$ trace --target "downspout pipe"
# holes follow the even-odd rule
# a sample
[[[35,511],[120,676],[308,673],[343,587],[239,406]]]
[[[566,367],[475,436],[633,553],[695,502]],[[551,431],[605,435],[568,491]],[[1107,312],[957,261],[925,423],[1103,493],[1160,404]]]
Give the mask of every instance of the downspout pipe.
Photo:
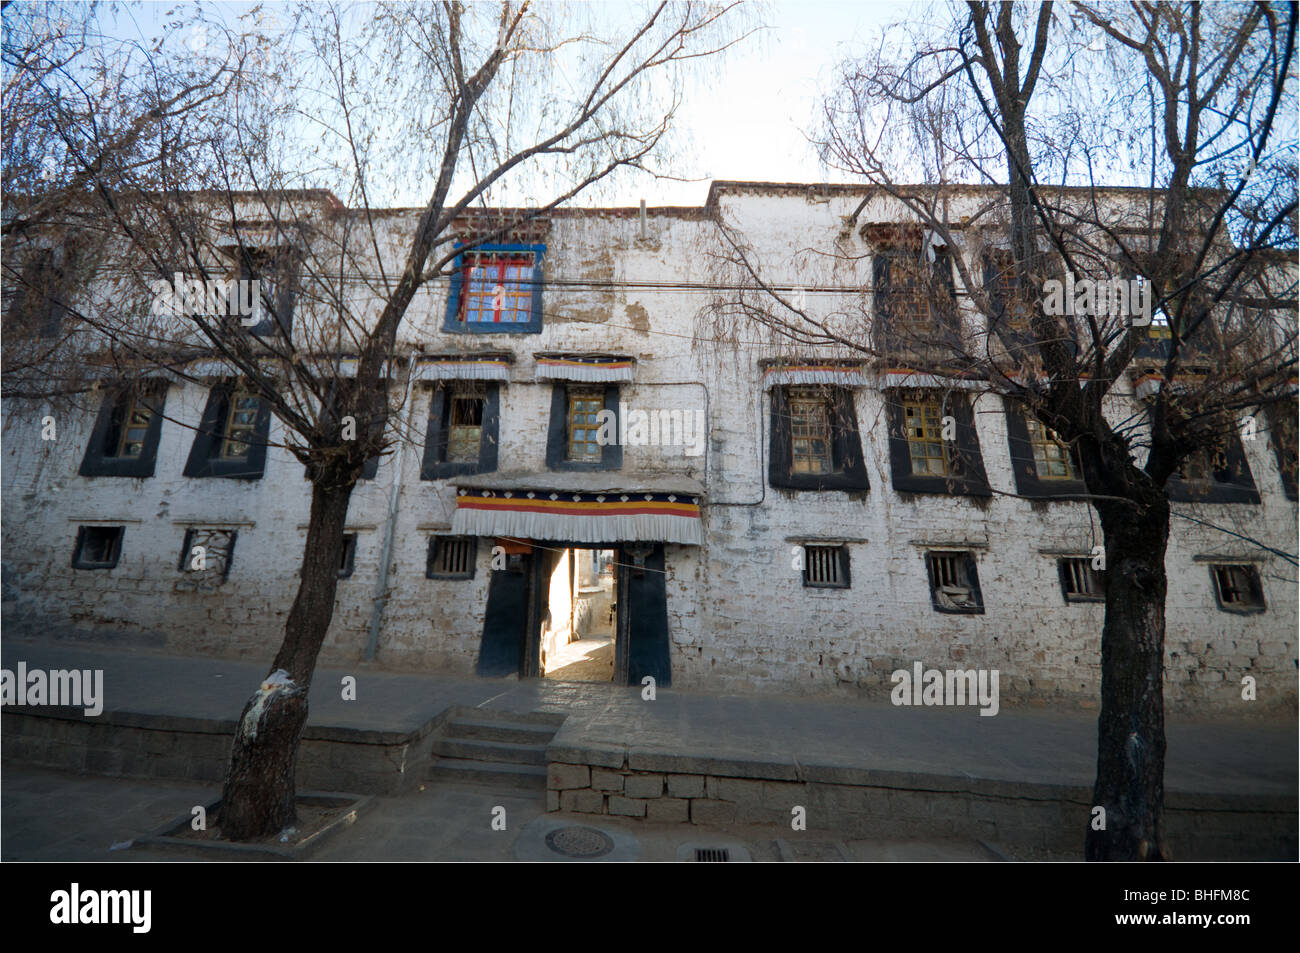
[[[364,656],[364,661],[372,661],[376,658],[380,627],[387,598],[389,574],[394,544],[396,522],[400,499],[403,475],[403,463],[406,441],[403,436],[398,441],[393,463],[393,473],[383,546],[370,618],[368,640]],[[399,435],[406,433],[405,425],[410,413],[411,397],[417,353],[412,352],[409,359],[407,378],[398,431]]]

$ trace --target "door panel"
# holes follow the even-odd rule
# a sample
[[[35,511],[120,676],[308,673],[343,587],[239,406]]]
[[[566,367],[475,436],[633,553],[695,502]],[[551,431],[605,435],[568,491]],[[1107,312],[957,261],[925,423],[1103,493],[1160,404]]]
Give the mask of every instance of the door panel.
[[[520,563],[515,569],[493,570],[490,578],[482,637],[476,672],[479,676],[499,677],[522,672],[525,652],[530,605],[529,592],[535,557],[527,555],[520,557]]]
[[[621,663],[626,663],[626,685],[640,685],[642,677],[653,676],[658,688],[671,685],[670,659],[666,591],[664,545],[655,543],[644,558],[643,566],[638,568],[630,546],[619,550],[620,571],[619,578],[618,605],[620,646],[627,646],[616,654],[616,680],[623,669]]]

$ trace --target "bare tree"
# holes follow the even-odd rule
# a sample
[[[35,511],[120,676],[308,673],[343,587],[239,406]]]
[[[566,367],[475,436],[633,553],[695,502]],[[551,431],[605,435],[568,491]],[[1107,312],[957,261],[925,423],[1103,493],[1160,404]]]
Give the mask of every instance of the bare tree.
[[[832,314],[816,313],[762,267],[738,225],[720,223],[725,268],[744,291],[718,299],[707,313],[712,334],[750,332],[788,349],[814,345],[873,358],[881,368],[906,368],[923,378],[963,382],[1020,404],[1077,463],[1104,534],[1106,564],[1098,766],[1093,804],[1106,808],[1106,825],[1087,831],[1087,859],[1167,859],[1163,830],[1165,555],[1170,523],[1170,480],[1194,483],[1225,467],[1242,417],[1265,413],[1294,458],[1296,330],[1295,242],[1295,151],[1277,127],[1294,116],[1295,7],[1153,3],[1075,8],[1073,20],[1060,21],[1051,4],[971,3],[956,8],[948,28],[914,27],[911,47],[899,47],[897,26],[874,54],[845,64],[838,86],[826,97],[818,141],[826,164],[870,186],[843,231],[858,230],[872,247],[870,262],[840,241],[813,257],[871,273],[873,301]],[[1138,379],[1139,406],[1124,412],[1112,392],[1125,377]],[[1075,298],[1077,288],[1116,290],[1123,281],[1122,306]],[[1125,169],[1123,180],[1107,182],[1103,170]],[[892,208],[894,225],[871,218]]]
[[[305,6],[280,14],[274,31],[256,23],[216,34],[206,57],[246,79],[222,92],[220,116],[200,128],[207,147],[191,168],[168,161],[165,149],[113,175],[94,151],[67,150],[71,181],[87,208],[75,231],[101,234],[107,261],[75,308],[75,332],[62,348],[90,365],[99,379],[129,386],[163,372],[175,379],[207,379],[214,363],[228,379],[229,398],[249,416],[274,414],[311,482],[311,509],[299,585],[271,671],[242,713],[224,786],[220,822],[223,837],[248,840],[278,832],[295,820],[294,768],[316,661],[332,617],[349,500],[365,465],[400,440],[412,336],[399,334],[415,303],[445,291],[458,257],[484,244],[541,233],[552,210],[629,172],[660,172],[685,71],[704,65],[743,36],[733,3],[655,3],[640,13],[583,6],[443,3]],[[421,207],[396,214],[386,209],[403,187],[426,195]],[[235,449],[265,442],[251,425]],[[257,281],[256,303],[239,280]]]

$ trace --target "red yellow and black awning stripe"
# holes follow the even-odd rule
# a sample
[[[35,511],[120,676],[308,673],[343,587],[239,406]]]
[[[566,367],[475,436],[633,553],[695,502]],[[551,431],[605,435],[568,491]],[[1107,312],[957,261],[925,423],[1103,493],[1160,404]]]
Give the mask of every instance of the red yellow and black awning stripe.
[[[452,531],[458,534],[593,543],[635,541],[670,542],[701,545],[700,498],[689,494],[620,492],[600,493],[518,490],[488,490],[461,488],[458,495]]]

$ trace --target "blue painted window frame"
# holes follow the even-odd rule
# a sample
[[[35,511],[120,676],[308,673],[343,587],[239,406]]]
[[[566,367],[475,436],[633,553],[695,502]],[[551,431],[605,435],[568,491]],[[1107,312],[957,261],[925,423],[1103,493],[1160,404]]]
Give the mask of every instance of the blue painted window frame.
[[[473,334],[530,333],[541,333],[543,321],[542,302],[545,244],[485,244],[467,248],[456,256],[453,263],[453,272],[447,299],[443,330],[448,332]],[[481,253],[531,253],[533,257],[533,283],[531,305],[531,320],[525,323],[521,322],[498,323],[492,322],[462,322],[458,320],[464,276],[464,257],[466,253],[472,254]],[[457,242],[454,247],[458,249],[464,247],[463,243]]]

